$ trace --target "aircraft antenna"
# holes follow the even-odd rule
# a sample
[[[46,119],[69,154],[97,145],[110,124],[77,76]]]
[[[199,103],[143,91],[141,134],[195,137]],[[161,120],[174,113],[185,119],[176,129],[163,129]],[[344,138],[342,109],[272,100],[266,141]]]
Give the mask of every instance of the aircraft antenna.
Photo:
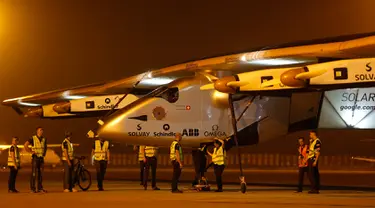
[[[238,145],[237,134],[237,121],[235,117],[232,94],[229,93],[228,96],[229,105],[231,114],[233,133],[234,138],[237,149],[238,156],[239,160],[240,170],[240,176],[241,192],[244,193],[246,192],[246,185],[245,178],[243,174],[242,161],[241,157],[241,153],[240,149]]]

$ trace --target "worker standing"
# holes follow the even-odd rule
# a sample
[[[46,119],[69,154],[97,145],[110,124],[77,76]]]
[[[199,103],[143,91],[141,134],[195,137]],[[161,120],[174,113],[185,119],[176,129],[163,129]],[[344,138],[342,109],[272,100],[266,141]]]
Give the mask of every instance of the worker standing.
[[[61,148],[62,148],[62,159],[64,166],[64,180],[63,184],[64,188],[64,192],[77,192],[77,191],[74,187],[73,180],[74,160],[74,152],[73,145],[71,142],[71,132],[65,132],[65,139],[63,140]]]
[[[42,184],[43,179],[44,163],[44,158],[46,155],[47,146],[47,142],[45,137],[43,137],[43,132],[44,132],[42,127],[37,127],[36,131],[36,135],[32,136],[29,140],[25,142],[24,146],[25,150],[32,153],[32,174],[31,178],[30,183],[31,192],[34,193],[39,192],[46,193],[46,189],[45,191]],[[35,184],[36,180],[36,173],[38,176],[38,188],[37,190]],[[29,147],[30,144],[32,146],[31,151]]]
[[[201,145],[201,147],[197,149],[192,151],[193,158],[195,170],[195,176],[192,186],[198,185],[200,180],[204,177],[204,174],[206,170],[207,161],[206,154],[207,154],[206,149],[206,145]]]
[[[144,175],[143,177],[145,166],[145,161],[144,163],[145,157],[144,150],[145,146],[134,146],[134,151],[137,151],[138,153],[138,159],[140,166],[140,185],[143,185]]]
[[[299,176],[298,183],[298,188],[296,192],[298,193],[302,192],[303,188],[303,182],[305,173],[308,174],[308,159],[307,155],[308,149],[308,145],[305,144],[303,136],[298,139],[299,144],[298,151],[299,156],[298,157]]]
[[[319,138],[317,138],[316,131],[311,131],[310,134],[311,142],[309,147],[308,160],[308,165],[309,177],[311,185],[311,190],[307,193],[317,194],[319,193],[320,187],[320,176],[318,167],[318,163],[320,154],[321,146],[321,142]]]
[[[172,193],[182,193],[182,191],[178,189],[178,183],[181,172],[183,165],[183,155],[182,148],[180,144],[180,142],[182,138],[181,133],[176,133],[175,136],[175,141],[173,141],[170,147],[170,158],[173,168],[172,188]]]
[[[12,144],[10,148],[9,147],[8,160],[8,166],[10,170],[10,172],[8,184],[8,192],[11,193],[16,193],[20,192],[15,188],[16,179],[18,172],[18,171],[20,168],[20,157],[19,150],[17,146],[17,145],[19,141],[18,137],[13,137],[12,140]]]
[[[109,149],[110,149],[109,141],[106,141],[101,138],[98,138],[98,136],[96,136],[97,138],[94,142],[92,149],[91,157],[94,157],[97,175],[97,181],[98,185],[97,186],[99,191],[104,191],[103,186],[103,182],[105,175],[107,167],[110,161],[110,153]]]
[[[144,186],[144,189],[147,190],[147,184],[150,166],[151,166],[152,178],[152,189],[155,190],[160,190],[156,185],[156,177],[157,159],[157,155],[158,149],[157,147],[149,146],[145,146],[144,151],[145,161],[144,178],[143,182]]]
[[[218,189],[214,192],[222,192],[222,174],[225,168],[226,162],[226,154],[224,142],[223,140],[216,138],[215,137],[214,146],[215,146],[214,151],[212,154],[207,150],[207,153],[212,157],[212,161],[214,164],[214,172],[216,177],[216,181]]]

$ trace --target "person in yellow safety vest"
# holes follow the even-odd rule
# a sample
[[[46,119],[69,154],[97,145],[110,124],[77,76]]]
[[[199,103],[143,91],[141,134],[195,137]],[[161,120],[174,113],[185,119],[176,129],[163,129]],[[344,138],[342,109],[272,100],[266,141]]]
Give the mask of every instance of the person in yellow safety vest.
[[[65,138],[63,141],[61,146],[62,150],[62,156],[61,158],[63,162],[64,166],[64,180],[63,182],[64,192],[77,192],[77,191],[74,187],[73,181],[74,161],[74,153],[73,144],[71,143],[71,139],[72,133],[70,132],[65,132]]]
[[[101,138],[98,138],[98,136],[96,136],[97,138],[94,142],[92,149],[91,157],[95,157],[94,158],[96,168],[97,176],[98,190],[100,191],[104,191],[103,186],[103,182],[107,167],[107,166],[110,162],[110,153],[109,148],[110,150],[110,145],[109,141],[105,141]]]
[[[308,166],[307,162],[308,158],[307,155],[308,149],[308,145],[306,145],[303,137],[300,137],[298,140],[299,144],[298,151],[299,156],[298,157],[299,176],[298,184],[298,188],[296,192],[298,193],[302,192],[303,186],[303,182],[305,172],[307,175],[308,171]]]
[[[215,137],[214,146],[215,146],[214,151],[215,152],[211,153],[207,150],[207,153],[212,157],[212,161],[214,164],[214,170],[216,178],[216,181],[218,189],[214,192],[221,192],[223,191],[222,186],[222,174],[225,168],[226,162],[226,154],[224,141],[220,139],[216,138]]]
[[[179,179],[183,165],[183,155],[182,148],[179,142],[181,141],[182,137],[181,133],[176,133],[175,136],[175,141],[173,141],[170,147],[170,158],[173,168],[172,187],[172,193],[182,193],[182,191],[178,189],[178,183]]]
[[[16,179],[18,172],[18,171],[20,168],[20,157],[19,150],[17,146],[19,139],[18,137],[13,137],[12,140],[12,144],[10,148],[9,147],[8,158],[8,166],[10,170],[10,172],[8,184],[8,192],[11,193],[16,193],[20,192],[15,188]]]
[[[317,134],[316,131],[310,131],[310,135],[311,141],[309,148],[308,157],[308,161],[309,177],[311,185],[311,189],[308,193],[314,194],[318,194],[320,189],[320,176],[318,167],[318,163],[320,155],[321,146],[321,142],[319,138],[317,138]]]
[[[35,193],[40,192],[45,193],[47,192],[43,187],[42,183],[44,167],[44,158],[46,155],[47,145],[47,141],[45,137],[43,137],[43,135],[44,131],[42,127],[37,127],[36,130],[36,135],[32,136],[24,145],[25,150],[32,153],[32,174],[30,183],[31,193]],[[37,190],[35,184],[36,180],[36,174],[38,174],[38,188]],[[31,151],[29,147],[30,144],[32,146]]]
[[[156,185],[156,177],[157,159],[157,155],[158,149],[157,147],[149,146],[145,146],[142,151],[141,153],[144,154],[145,161],[144,178],[143,182],[144,184],[144,189],[147,190],[147,184],[150,166],[151,166],[152,178],[152,189],[155,190],[160,190]]]
[[[144,164],[145,157],[143,152],[141,152],[141,147],[144,151],[144,147],[146,146],[134,146],[133,150],[136,151],[137,151],[138,155],[138,159],[140,166],[140,185],[144,186],[143,185],[143,183],[144,177],[143,177],[145,166],[145,162]]]

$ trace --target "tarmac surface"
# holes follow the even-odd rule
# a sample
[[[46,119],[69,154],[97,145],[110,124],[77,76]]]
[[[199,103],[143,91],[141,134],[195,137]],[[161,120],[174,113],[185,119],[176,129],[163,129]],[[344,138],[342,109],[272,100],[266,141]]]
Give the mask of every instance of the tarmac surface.
[[[224,185],[224,192],[220,193],[212,192],[198,192],[189,189],[189,184],[180,184],[179,188],[185,192],[181,194],[175,194],[170,192],[170,183],[158,183],[161,191],[145,190],[140,186],[138,182],[116,181],[105,181],[104,186],[105,191],[101,192],[96,190],[96,182],[95,180],[89,191],[73,193],[62,193],[62,183],[58,181],[44,181],[44,187],[49,192],[44,194],[40,193],[34,194],[29,192],[29,188],[27,180],[22,180],[15,184],[20,193],[16,194],[11,194],[7,193],[6,182],[2,181],[0,191],[0,207],[11,205],[18,207],[52,207],[54,206],[61,207],[126,207],[210,207],[215,206],[215,208],[228,207],[260,207],[264,208],[273,207],[286,208],[297,207],[301,208],[308,207],[375,207],[375,192],[343,190],[324,190],[318,195],[307,194],[306,192],[298,194],[293,192],[294,188],[276,187],[268,187],[248,186],[248,190],[245,194],[239,193],[239,185]],[[215,185],[211,190],[215,190]]]

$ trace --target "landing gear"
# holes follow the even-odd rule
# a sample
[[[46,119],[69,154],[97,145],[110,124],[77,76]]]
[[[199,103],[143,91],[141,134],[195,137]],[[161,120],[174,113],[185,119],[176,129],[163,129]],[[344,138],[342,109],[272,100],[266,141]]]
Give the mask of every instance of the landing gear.
[[[232,122],[233,134],[235,142],[237,149],[238,156],[239,160],[240,170],[240,178],[241,192],[244,193],[246,192],[246,185],[245,176],[243,175],[242,162],[240,148],[238,148],[237,131],[237,121],[235,117],[232,94],[229,94],[228,97],[229,105],[231,114]]]

